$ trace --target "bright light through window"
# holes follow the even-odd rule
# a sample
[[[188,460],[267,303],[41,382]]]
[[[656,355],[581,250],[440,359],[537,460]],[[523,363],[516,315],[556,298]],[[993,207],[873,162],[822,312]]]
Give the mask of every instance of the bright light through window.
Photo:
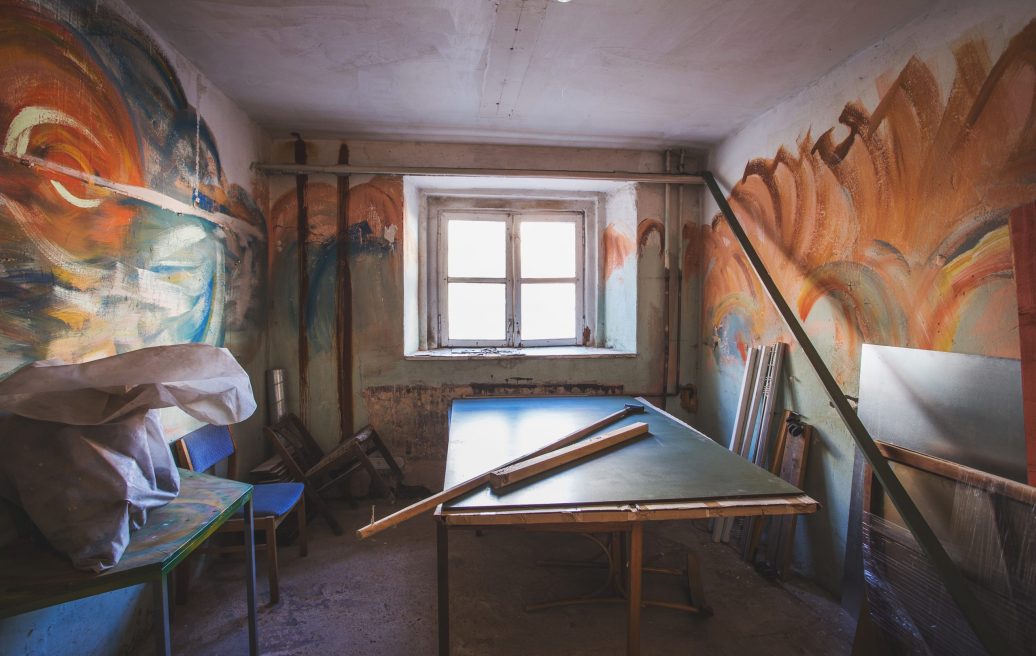
[[[576,223],[570,222],[522,221],[520,230],[521,240],[521,278],[574,278],[576,274]]]
[[[575,283],[522,283],[521,288],[521,335],[523,340],[574,339],[576,330],[575,323]]]
[[[450,211],[440,218],[440,231],[446,231],[440,242],[440,261],[445,264],[440,292],[444,297],[446,313],[440,316],[440,329],[444,345],[465,346],[518,346],[578,343],[582,330],[583,262],[583,214],[579,212],[536,212]]]
[[[448,288],[448,304],[449,326],[451,339],[460,340],[505,340],[505,285],[488,283],[449,283]]]

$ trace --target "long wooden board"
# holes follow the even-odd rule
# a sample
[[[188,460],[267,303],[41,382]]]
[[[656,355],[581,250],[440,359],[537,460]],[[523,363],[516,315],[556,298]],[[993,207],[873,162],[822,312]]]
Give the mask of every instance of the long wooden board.
[[[647,423],[637,422],[590,439],[578,444],[571,445],[513,465],[495,470],[490,475],[490,483],[494,490],[498,490],[531,477],[622,444],[647,433],[649,428]]]

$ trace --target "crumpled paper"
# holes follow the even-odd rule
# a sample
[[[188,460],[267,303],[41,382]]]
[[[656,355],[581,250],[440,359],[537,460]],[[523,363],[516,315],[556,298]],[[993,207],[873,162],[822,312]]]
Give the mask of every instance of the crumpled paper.
[[[100,572],[115,565],[128,545],[130,532],[144,526],[149,511],[171,502],[179,492],[179,476],[159,422],[157,408],[177,407],[196,420],[223,426],[246,419],[257,408],[248,376],[228,350],[199,343],[147,348],[78,365],[42,361],[25,366],[0,382],[0,412],[13,413],[0,419],[0,495],[23,508],[51,545],[71,558],[75,567]]]

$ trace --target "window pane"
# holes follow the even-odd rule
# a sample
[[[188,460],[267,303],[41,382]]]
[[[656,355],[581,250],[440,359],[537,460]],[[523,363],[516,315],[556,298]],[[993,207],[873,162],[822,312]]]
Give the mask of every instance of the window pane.
[[[448,283],[448,340],[505,340],[505,285],[501,283]]]
[[[522,221],[520,228],[521,250],[521,278],[557,278],[576,277],[576,224],[570,222]]]
[[[574,339],[576,335],[575,317],[576,299],[576,283],[522,283],[521,288],[521,337],[522,341],[546,339]]]
[[[448,277],[481,277],[503,278],[505,274],[506,252],[506,226],[505,221],[449,220],[447,230],[447,241]]]

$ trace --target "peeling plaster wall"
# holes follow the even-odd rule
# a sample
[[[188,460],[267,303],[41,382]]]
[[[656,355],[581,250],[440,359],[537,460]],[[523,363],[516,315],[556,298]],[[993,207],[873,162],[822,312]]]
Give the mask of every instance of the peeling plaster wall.
[[[251,374],[255,389],[265,367],[266,226],[260,206],[265,204],[265,191],[249,170],[263,142],[259,128],[186,60],[160,40],[118,0],[0,0],[0,157],[0,378],[31,361],[49,359],[81,362],[149,346],[199,341],[229,348]],[[151,598],[138,586],[0,621],[0,654],[85,654],[123,651],[150,628]],[[247,462],[260,454],[261,411],[236,431],[240,451]],[[168,439],[175,439],[197,424],[179,412],[162,415]],[[36,158],[37,167],[23,166],[21,158]]]
[[[401,177],[350,176],[348,254],[352,283],[355,428],[371,422],[396,454],[421,469],[416,480],[430,486],[440,485],[446,445],[446,413],[451,399],[469,395],[627,393],[658,395],[662,384],[662,338],[661,313],[664,275],[658,234],[638,250],[635,234],[617,236],[623,246],[615,252],[615,268],[621,271],[627,258],[637,258],[636,358],[556,359],[408,360],[404,358],[404,251],[417,234],[404,230],[403,212],[415,211],[405,205]],[[303,304],[306,315],[308,362],[304,386],[299,384],[298,331],[297,218],[295,176],[277,175],[270,178],[273,289],[271,315],[271,365],[288,369],[290,408],[301,408],[318,441],[328,448],[339,440],[335,358],[334,259],[341,245],[335,243],[336,197],[334,176],[309,175],[307,185],[309,295]],[[661,154],[636,151],[349,141],[350,164],[464,167],[660,171]],[[637,221],[656,220],[664,214],[662,186],[637,185]],[[328,140],[307,140],[307,164],[335,164],[341,142]],[[291,140],[273,141],[267,161],[292,162],[294,145]],[[684,221],[689,231],[697,222],[697,204],[688,201]],[[686,196],[696,199],[698,191],[692,189]],[[617,204],[613,211],[633,211]],[[669,407],[680,414],[675,400]]]
[[[950,3],[891,34],[725,140],[713,153],[711,166],[771,273],[846,393],[856,396],[862,342],[1018,358],[1018,317],[1007,216],[1013,208],[1036,200],[1036,104],[1036,14],[1030,2]],[[792,343],[713,203],[708,204],[702,229],[702,349],[700,363],[701,407],[696,423],[708,433],[728,442],[747,348],[778,339]],[[823,510],[800,524],[795,565],[833,591],[840,590],[854,446],[799,350],[793,346],[785,373],[781,406],[796,409],[818,428],[807,471],[806,490],[823,504]]]

